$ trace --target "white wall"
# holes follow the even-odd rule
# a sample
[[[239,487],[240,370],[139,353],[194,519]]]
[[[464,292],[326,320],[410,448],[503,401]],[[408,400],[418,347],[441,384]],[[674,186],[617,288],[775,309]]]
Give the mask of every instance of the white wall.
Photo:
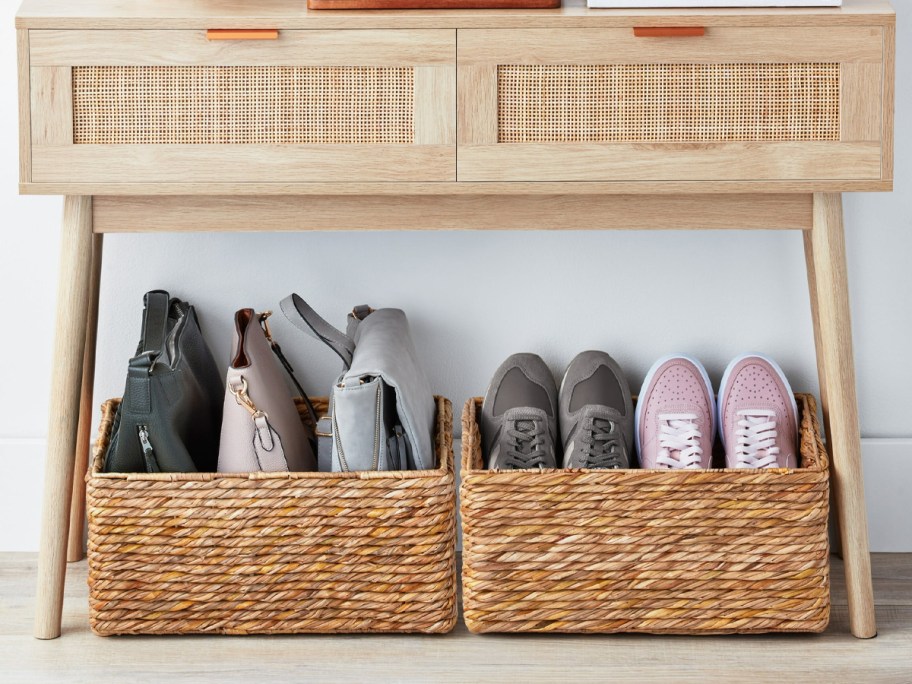
[[[800,233],[783,232],[343,233],[106,236],[95,396],[100,400],[122,392],[125,364],[136,344],[143,291],[162,287],[195,303],[218,361],[227,363],[233,310],[241,307],[274,308],[282,296],[296,290],[338,326],[354,303],[403,307],[409,314],[417,344],[435,388],[460,406],[467,397],[483,392],[490,374],[505,356],[516,351],[538,351],[558,374],[576,352],[591,347],[606,349],[620,360],[635,387],[655,357],[681,349],[702,358],[716,382],[729,358],[745,350],[763,350],[781,361],[796,390],[818,392]],[[5,313],[0,344],[0,505],[6,524],[0,527],[0,549],[31,549],[37,546],[40,462],[46,431],[61,203],[58,197],[18,197],[14,0],[0,0],[0,93],[0,214],[3,224],[0,300]],[[912,135],[904,124],[912,113],[911,11],[905,2],[899,9],[896,156],[896,193],[848,196],[846,212],[861,422],[865,438],[890,438],[891,463],[912,464],[912,368],[908,354],[912,325],[912,276],[908,273],[912,242]],[[309,391],[322,395],[339,368],[332,354],[289,326],[279,315],[272,326]],[[885,460],[872,455],[880,442],[867,441],[868,456],[883,481]]]

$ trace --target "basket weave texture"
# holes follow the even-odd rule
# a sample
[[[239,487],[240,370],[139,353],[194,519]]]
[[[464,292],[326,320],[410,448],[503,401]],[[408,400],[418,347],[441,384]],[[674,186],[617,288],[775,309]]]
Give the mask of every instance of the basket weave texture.
[[[691,634],[823,631],[829,622],[828,461],[821,439],[814,397],[798,394],[801,469],[668,471],[664,470],[606,470],[483,471],[478,415],[481,399],[467,401],[462,418],[463,605],[465,622],[472,632],[634,632]]]
[[[840,137],[840,65],[836,63],[747,63],[739,64],[648,64],[584,65],[516,64],[498,66],[498,138],[500,143],[806,141],[838,141]]]
[[[411,144],[414,139],[414,69],[410,67],[325,66],[76,66],[72,72],[74,144]]]
[[[339,473],[165,474],[108,474],[101,472],[118,400],[105,402],[92,468],[87,478],[90,627],[98,634],[417,632],[440,633],[451,631],[457,619],[455,548],[455,482],[452,445],[452,405],[438,396],[436,428],[437,469],[424,471]],[[317,411],[325,410],[325,401],[317,401]]]

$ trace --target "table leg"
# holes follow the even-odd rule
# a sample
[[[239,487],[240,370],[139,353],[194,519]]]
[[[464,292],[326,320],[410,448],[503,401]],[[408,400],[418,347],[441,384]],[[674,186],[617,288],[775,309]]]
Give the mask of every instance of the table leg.
[[[823,413],[831,464],[831,471],[846,575],[850,624],[853,635],[862,639],[876,636],[876,631],[861,457],[860,429],[858,420],[841,194],[814,194],[813,227],[805,239]]]
[[[803,234],[807,274],[815,345],[817,352],[817,363],[819,383],[821,395],[826,395],[826,382],[822,351],[823,346],[820,339],[820,333],[819,314],[817,308],[817,294],[815,270],[813,260],[813,253],[812,234],[810,230],[805,230]],[[837,507],[833,503],[830,523],[832,527],[831,538],[834,546],[830,551],[842,559],[842,553],[840,535],[840,525],[835,514]],[[831,491],[831,504],[833,501],[833,496]]]
[[[92,197],[65,197],[63,218],[52,379],[50,397],[49,423],[36,603],[35,637],[42,639],[57,638],[60,632],[66,564],[70,504],[77,437],[91,271],[92,241]]]
[[[84,538],[86,490],[85,476],[89,466],[93,409],[93,394],[95,374],[95,361],[99,295],[102,259],[103,234],[94,234],[92,241],[92,266],[89,286],[87,323],[80,398],[79,418],[76,447],[74,474],[70,515],[67,562],[75,562],[84,559]]]

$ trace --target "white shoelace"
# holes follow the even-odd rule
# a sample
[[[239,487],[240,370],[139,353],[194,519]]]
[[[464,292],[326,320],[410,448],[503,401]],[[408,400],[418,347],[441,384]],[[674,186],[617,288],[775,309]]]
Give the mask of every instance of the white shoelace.
[[[737,423],[738,428],[735,432],[737,439],[737,443],[735,448],[736,468],[778,468],[778,457],[780,450],[776,445],[777,430],[776,415],[774,411],[754,409],[739,410],[737,414],[740,418]]]
[[[673,469],[700,469],[703,450],[699,443],[702,434],[696,424],[697,414],[680,413],[678,414],[662,414],[657,417],[660,423],[659,445],[660,449],[657,459],[657,466]]]

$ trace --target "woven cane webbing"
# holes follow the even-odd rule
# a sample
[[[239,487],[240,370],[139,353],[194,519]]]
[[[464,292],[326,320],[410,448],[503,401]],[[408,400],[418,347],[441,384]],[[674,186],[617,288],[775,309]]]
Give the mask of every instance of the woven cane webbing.
[[[449,401],[438,396],[435,432],[436,470],[394,472],[217,474],[213,473],[104,474],[103,464],[119,399],[105,402],[93,466],[87,477],[89,617],[92,630],[101,635],[109,634],[408,632],[441,633],[451,631],[457,619],[455,478],[452,447],[452,408]],[[326,400],[313,400],[318,412],[326,412]],[[298,409],[306,422],[306,410],[300,401]]]
[[[822,631],[829,621],[828,460],[820,436],[816,403],[811,395],[798,395],[801,468],[793,470],[550,470],[540,472],[483,470],[478,414],[482,400],[468,400],[462,418],[462,453],[463,605],[465,622],[472,632],[633,632],[689,634]]]
[[[840,69],[838,63],[737,64],[522,65],[498,66],[499,142],[503,143],[612,142],[816,141],[839,140]]]
[[[193,66],[73,67],[74,143],[79,144],[405,144],[413,142],[414,73],[411,67]]]

